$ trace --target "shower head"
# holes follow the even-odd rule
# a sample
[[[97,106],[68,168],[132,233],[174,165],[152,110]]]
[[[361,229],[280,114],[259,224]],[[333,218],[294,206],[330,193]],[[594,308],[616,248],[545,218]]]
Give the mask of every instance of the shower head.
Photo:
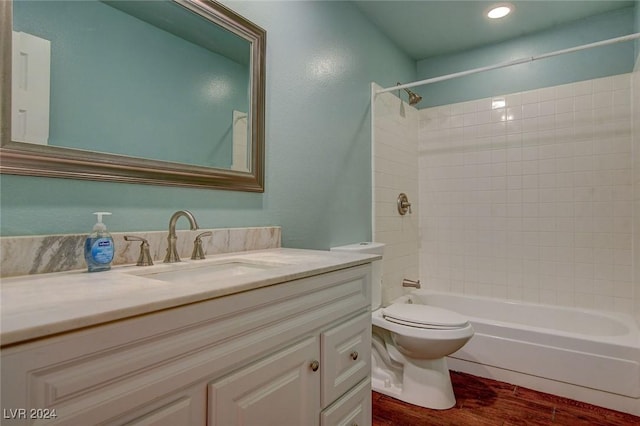
[[[409,105],[413,106],[419,103],[422,99],[422,97],[414,92],[406,88],[403,89],[408,93],[409,97]],[[400,81],[399,83],[398,81],[397,85],[401,85]]]
[[[411,106],[415,105],[421,101],[422,99],[423,98],[419,95],[407,89],[403,89],[409,94],[409,103]]]

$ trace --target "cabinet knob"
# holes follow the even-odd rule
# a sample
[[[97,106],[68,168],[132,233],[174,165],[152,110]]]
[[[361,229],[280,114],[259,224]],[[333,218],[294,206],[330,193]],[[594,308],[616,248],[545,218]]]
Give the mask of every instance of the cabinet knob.
[[[350,356],[352,359],[353,360],[357,360],[358,356],[358,352],[357,351],[353,351],[350,355]]]
[[[310,364],[310,366],[311,370],[315,372],[316,371],[319,369],[319,362],[317,360],[313,360]]]

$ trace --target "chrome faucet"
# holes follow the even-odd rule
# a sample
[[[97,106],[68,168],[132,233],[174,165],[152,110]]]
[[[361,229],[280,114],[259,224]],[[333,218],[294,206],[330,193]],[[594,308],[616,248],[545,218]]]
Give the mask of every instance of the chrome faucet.
[[[192,213],[186,210],[179,210],[172,215],[170,219],[169,226],[168,244],[167,251],[164,261],[164,263],[169,263],[180,262],[180,258],[177,252],[176,242],[177,240],[176,231],[175,229],[178,218],[182,216],[186,217],[190,221],[190,230],[195,230],[199,229],[198,225]]]
[[[196,260],[205,259],[205,256],[203,246],[202,237],[207,236],[211,236],[213,231],[206,231],[196,236],[194,242],[194,246],[191,257],[192,260]]]
[[[402,286],[405,287],[413,287],[419,289],[421,288],[420,280],[412,280],[404,278],[402,282]]]
[[[137,261],[136,266],[153,266],[153,261],[150,252],[149,244],[147,240],[143,238],[135,236],[125,235],[124,237],[125,241],[141,241],[140,249],[140,253]]]

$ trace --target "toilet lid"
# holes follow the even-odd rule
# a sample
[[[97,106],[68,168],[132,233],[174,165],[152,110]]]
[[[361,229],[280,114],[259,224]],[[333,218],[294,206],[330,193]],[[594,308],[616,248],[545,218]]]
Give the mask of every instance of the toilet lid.
[[[462,328],[468,325],[468,320],[461,315],[455,312],[433,306],[417,304],[397,303],[382,309],[383,317],[389,321],[404,325],[421,328],[444,329]]]

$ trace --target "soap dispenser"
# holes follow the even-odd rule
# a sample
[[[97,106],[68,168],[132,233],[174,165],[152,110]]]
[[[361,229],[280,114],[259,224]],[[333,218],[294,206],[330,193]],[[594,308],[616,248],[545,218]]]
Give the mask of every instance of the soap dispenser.
[[[106,227],[102,221],[102,217],[106,215],[111,215],[111,212],[94,212],[97,217],[97,223],[95,224],[91,233],[86,239],[84,253],[89,272],[96,272],[109,270],[114,256],[114,245],[113,240]]]

